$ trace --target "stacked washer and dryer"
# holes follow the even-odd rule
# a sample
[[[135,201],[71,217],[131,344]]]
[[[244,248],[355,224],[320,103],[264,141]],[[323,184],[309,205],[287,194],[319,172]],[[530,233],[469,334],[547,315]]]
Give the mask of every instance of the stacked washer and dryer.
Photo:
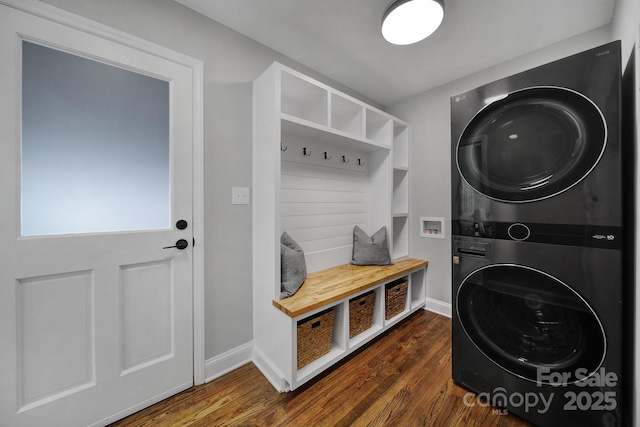
[[[619,42],[615,42],[500,80],[452,97],[452,208],[453,267],[452,380],[483,398],[470,404],[491,404],[539,425],[625,426],[622,406],[623,312],[623,202],[622,173],[624,154],[621,142],[620,113],[621,67]]]

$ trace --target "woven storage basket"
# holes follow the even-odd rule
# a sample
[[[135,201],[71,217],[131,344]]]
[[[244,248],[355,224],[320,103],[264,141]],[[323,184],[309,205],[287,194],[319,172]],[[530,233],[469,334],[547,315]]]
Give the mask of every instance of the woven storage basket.
[[[330,308],[298,322],[297,327],[297,370],[302,368],[330,351],[331,347],[335,314],[335,308]]]
[[[375,301],[375,291],[369,291],[369,292],[349,300],[349,339],[367,330],[372,326]]]
[[[405,279],[400,279],[385,285],[385,316],[387,321],[405,310],[406,303],[406,298],[408,286],[408,281]]]

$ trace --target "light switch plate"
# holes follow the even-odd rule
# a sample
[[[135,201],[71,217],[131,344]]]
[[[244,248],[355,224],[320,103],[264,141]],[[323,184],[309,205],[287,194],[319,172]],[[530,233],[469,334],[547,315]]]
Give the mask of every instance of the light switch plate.
[[[232,187],[232,204],[248,205],[250,201],[249,191],[249,187]]]

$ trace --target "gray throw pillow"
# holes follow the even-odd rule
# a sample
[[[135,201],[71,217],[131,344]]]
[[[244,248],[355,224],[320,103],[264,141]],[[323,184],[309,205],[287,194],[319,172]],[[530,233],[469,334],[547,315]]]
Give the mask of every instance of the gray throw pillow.
[[[359,227],[355,225],[353,233],[353,253],[351,263],[355,265],[388,265],[393,264],[390,255],[386,227],[384,226],[370,237]]]
[[[285,231],[281,237],[281,291],[280,298],[286,298],[292,296],[298,290],[305,280],[307,275],[306,263],[303,250]]]

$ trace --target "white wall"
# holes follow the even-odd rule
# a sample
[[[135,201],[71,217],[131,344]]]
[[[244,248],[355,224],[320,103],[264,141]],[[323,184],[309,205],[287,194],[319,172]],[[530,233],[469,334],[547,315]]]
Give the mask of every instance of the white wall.
[[[450,151],[451,139],[450,97],[454,95],[496,80],[575,53],[610,42],[610,28],[606,26],[564,41],[425,92],[389,107],[388,112],[410,123],[411,159],[410,169],[411,231],[411,256],[429,260],[427,298],[451,306],[451,237],[448,231],[445,240],[424,238],[419,237],[419,217],[424,216],[445,217],[445,222],[450,223],[451,213],[450,179],[451,175],[450,161],[451,157]]]
[[[241,35],[170,0],[43,0],[49,4],[204,61],[205,113],[205,309],[206,360],[242,346],[252,340],[252,234],[251,205],[231,205],[231,186],[251,187],[252,179],[252,82],[274,61],[278,61],[337,88],[369,103],[373,102],[297,63]]]
[[[616,0],[616,4],[614,12],[614,17],[611,24],[612,40],[622,40],[623,70],[631,54],[640,22],[640,0]]]

